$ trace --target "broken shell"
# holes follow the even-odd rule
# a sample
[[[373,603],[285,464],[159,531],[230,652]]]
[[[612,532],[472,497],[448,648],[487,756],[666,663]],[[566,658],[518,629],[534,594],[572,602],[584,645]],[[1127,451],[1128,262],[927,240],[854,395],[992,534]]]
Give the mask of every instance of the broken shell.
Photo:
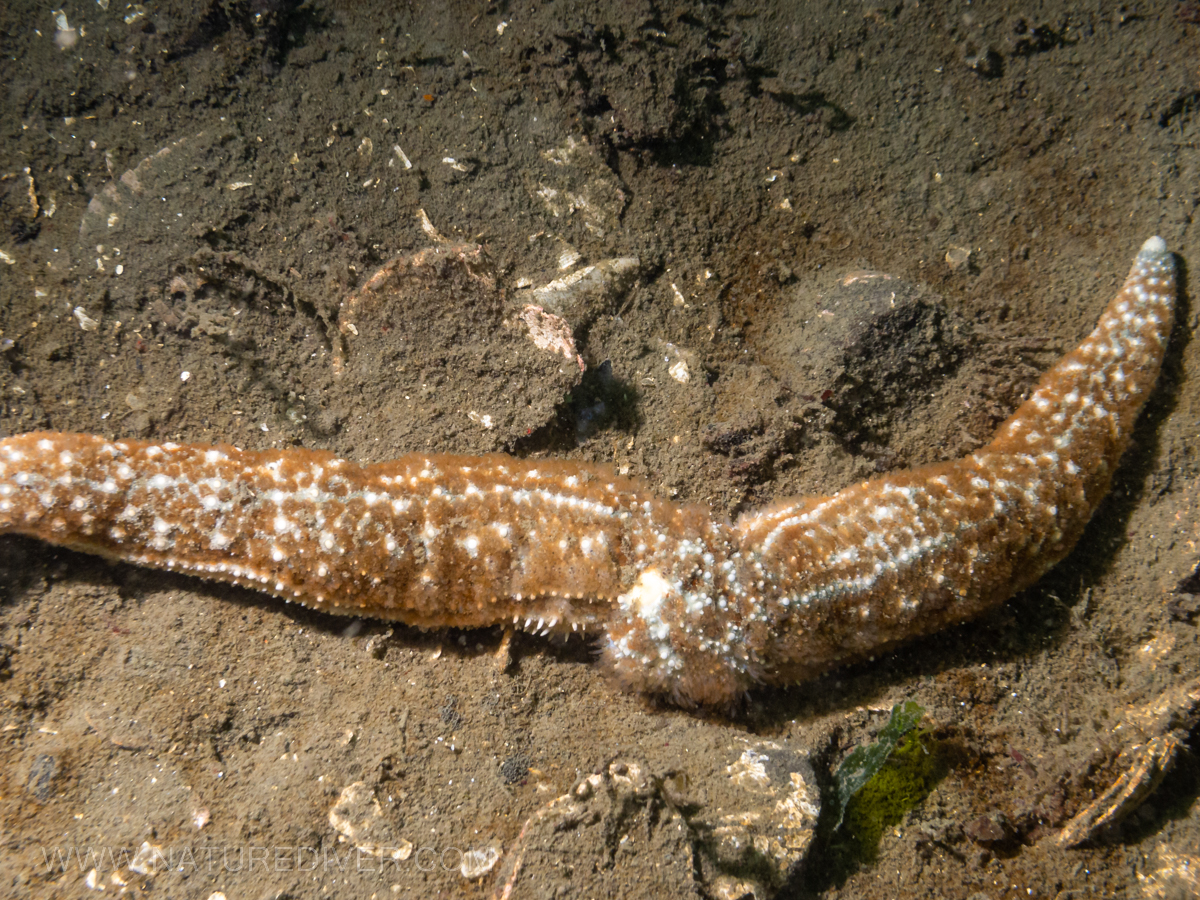
[[[567,320],[576,328],[588,326],[598,315],[608,312],[633,284],[641,267],[639,257],[618,257],[603,260],[520,294],[519,298],[527,305],[535,305]]]
[[[582,373],[586,368],[581,356],[577,353],[570,325],[561,317],[548,313],[539,306],[527,305],[519,314],[519,318],[527,327],[530,339],[538,348],[562,355],[565,359],[575,361]]]
[[[1056,838],[1059,846],[1074,847],[1098,836],[1136,810],[1154,791],[1174,764],[1189,732],[1200,718],[1200,678],[1169,689],[1143,705],[1128,708],[1111,733],[1129,742],[1117,761],[1125,764],[1125,770],[1101,796],[1070,820]]]
[[[413,165],[399,145],[394,145],[392,149],[397,159],[399,159],[406,170],[412,169]],[[389,161],[389,166],[392,165],[392,161]]]
[[[96,331],[99,326],[99,322],[87,315],[82,306],[76,306],[73,311],[74,316],[77,320],[82,330],[87,332]]]
[[[343,789],[328,815],[329,824],[339,833],[342,840],[349,842],[359,851],[382,859],[407,860],[414,850],[411,842],[396,835],[392,825],[386,818],[381,806],[372,789],[363,782],[354,782]]]
[[[129,870],[141,875],[151,875],[155,873],[160,865],[165,867],[169,864],[163,853],[162,848],[144,841],[129,864]]]
[[[466,851],[462,855],[460,870],[463,877],[470,880],[478,879],[489,873],[497,864],[501,856],[499,848],[495,846],[490,846],[485,848]]]
[[[687,362],[682,359],[679,359],[669,367],[668,371],[672,378],[681,384],[686,384],[690,381],[691,377]]]
[[[957,272],[968,267],[971,260],[972,252],[969,247],[955,246],[948,249],[945,255],[946,262],[952,271]]]
[[[626,203],[626,194],[623,184],[592,144],[585,138],[568,137],[565,143],[542,153],[543,164],[540,170],[527,175],[526,189],[554,218],[580,221],[587,235],[601,237],[620,228],[620,218]]]

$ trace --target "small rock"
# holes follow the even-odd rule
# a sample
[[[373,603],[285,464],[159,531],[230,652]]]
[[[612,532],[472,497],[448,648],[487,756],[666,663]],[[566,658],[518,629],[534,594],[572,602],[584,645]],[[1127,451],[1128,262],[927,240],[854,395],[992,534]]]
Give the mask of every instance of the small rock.
[[[1003,813],[997,811],[993,811],[964,824],[963,831],[974,841],[981,844],[988,844],[1001,842],[1007,840],[1011,835],[1009,824]]]
[[[34,760],[26,784],[28,789],[39,802],[45,803],[52,796],[53,782],[57,769],[57,762],[53,756],[46,754],[39,754]]]
[[[946,262],[952,271],[959,272],[968,269],[971,261],[972,251],[969,247],[957,246],[952,246],[947,251],[945,255]]]

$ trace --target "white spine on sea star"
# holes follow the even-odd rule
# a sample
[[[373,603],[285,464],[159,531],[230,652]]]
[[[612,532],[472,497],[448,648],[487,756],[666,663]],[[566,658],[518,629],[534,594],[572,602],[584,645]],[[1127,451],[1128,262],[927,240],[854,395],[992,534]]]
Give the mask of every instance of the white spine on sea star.
[[[1082,344],[1056,364],[987,446],[959,460],[904,471],[850,486],[829,497],[785,500],[733,523],[701,506],[668,502],[602,466],[491,455],[476,457],[415,454],[364,467],[316,450],[244,451],[233,447],[114,441],[91,435],[35,432],[0,440],[0,530],[128,562],[244,585],[332,613],[378,617],[425,628],[511,624],[538,633],[601,632],[604,663],[626,687],[690,704],[725,704],[756,684],[794,682],[979,614],[1035,582],[1072,548],[1106,491],[1136,419],[1156,379],[1173,319],[1174,265],[1163,240],[1146,240],[1122,289]]]

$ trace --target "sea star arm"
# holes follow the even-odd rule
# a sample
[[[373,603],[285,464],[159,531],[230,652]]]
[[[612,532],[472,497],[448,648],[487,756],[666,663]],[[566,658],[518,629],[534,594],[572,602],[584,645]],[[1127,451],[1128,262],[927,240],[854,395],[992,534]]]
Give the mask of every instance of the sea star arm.
[[[612,600],[628,586],[627,570],[645,547],[644,529],[659,516],[659,532],[669,531],[671,510],[636,483],[601,467],[554,461],[525,461],[495,453],[479,457],[414,453],[385,463],[361,466],[318,450],[248,451],[226,445],[189,445],[106,439],[86,434],[28,433],[0,441],[0,532],[22,533],[77,550],[150,567],[178,571],[258,589],[330,613],[392,619],[420,627],[479,627],[508,621],[533,632],[593,630],[605,622]]]
[[[731,536],[712,541],[725,559],[721,583],[708,592],[715,601],[695,598],[697,573],[712,570],[691,556],[659,570],[623,598],[604,653],[623,681],[636,689],[704,703],[721,703],[756,683],[791,683],[980,614],[1034,583],[1071,550],[1104,495],[1140,411],[1156,380],[1173,322],[1175,276],[1173,259],[1160,237],[1145,241],[1123,286],[1090,335],[1043,376],[1030,398],[1002,425],[989,445],[959,460],[918,468],[852,485],[830,497],[790,500],[739,519]]]

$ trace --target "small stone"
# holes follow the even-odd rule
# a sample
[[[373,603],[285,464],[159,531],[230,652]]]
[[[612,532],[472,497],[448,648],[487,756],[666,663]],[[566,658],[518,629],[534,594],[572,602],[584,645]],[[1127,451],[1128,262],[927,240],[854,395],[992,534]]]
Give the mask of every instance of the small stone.
[[[1007,840],[1010,836],[1009,822],[1004,814],[998,811],[994,811],[978,817],[962,826],[964,833],[974,841],[981,844],[988,844],[1001,842]]]
[[[952,246],[947,251],[945,255],[946,262],[953,272],[959,272],[968,268],[970,264],[972,255],[972,251],[969,247],[957,246]]]
[[[57,761],[53,756],[46,754],[40,754],[35,758],[26,782],[27,788],[39,802],[45,803],[52,795],[54,777],[57,771]]]

